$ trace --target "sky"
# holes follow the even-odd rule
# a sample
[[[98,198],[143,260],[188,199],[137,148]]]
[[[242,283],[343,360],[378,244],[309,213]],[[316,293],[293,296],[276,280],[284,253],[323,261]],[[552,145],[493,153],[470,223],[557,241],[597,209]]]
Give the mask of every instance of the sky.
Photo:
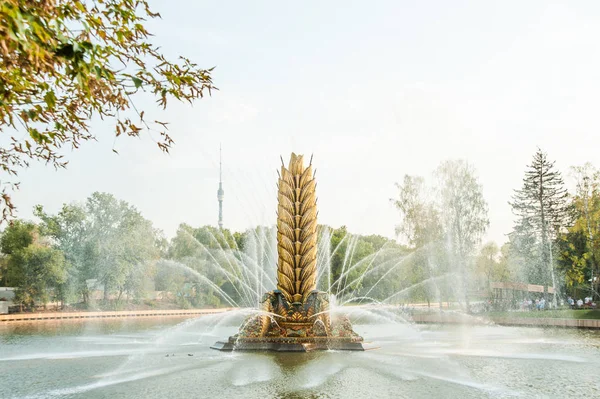
[[[398,193],[394,185],[406,174],[423,176],[430,181],[436,166],[445,159],[466,159],[475,167],[489,207],[490,226],[485,239],[502,243],[514,225],[508,200],[521,185],[524,172],[538,146],[543,149],[568,181],[569,167],[589,161],[600,166],[596,156],[600,147],[600,1],[348,1],[250,1],[150,0],[151,7],[163,17],[148,24],[156,42],[171,59],[183,54],[205,68],[216,66],[212,78],[220,91],[191,105],[172,103],[166,112],[142,98],[138,104],[147,115],[169,121],[175,146],[168,156],[160,152],[149,134],[138,139],[115,137],[109,126],[95,120],[92,126],[98,141],[84,144],[80,149],[68,153],[69,169],[56,171],[40,163],[20,172],[21,189],[14,195],[19,217],[32,218],[32,206],[42,203],[49,212],[56,212],[64,202],[82,201],[94,191],[106,191],[134,205],[170,238],[182,222],[195,226],[217,223],[219,144],[223,147],[224,227],[236,230],[275,222],[277,169],[292,151],[314,157],[320,223],[336,227],[346,225],[351,233],[393,236],[400,217],[389,200]]]

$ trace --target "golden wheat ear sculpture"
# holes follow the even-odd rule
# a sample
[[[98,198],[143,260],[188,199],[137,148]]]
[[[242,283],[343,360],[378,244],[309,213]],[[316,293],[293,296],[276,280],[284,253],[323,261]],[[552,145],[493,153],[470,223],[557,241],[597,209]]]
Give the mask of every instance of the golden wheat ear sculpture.
[[[316,186],[311,163],[305,169],[302,155],[292,153],[288,167],[282,164],[278,187],[277,238],[278,246],[278,263],[277,286],[288,302],[304,302],[310,293],[316,289],[317,227],[316,195],[315,190]]]

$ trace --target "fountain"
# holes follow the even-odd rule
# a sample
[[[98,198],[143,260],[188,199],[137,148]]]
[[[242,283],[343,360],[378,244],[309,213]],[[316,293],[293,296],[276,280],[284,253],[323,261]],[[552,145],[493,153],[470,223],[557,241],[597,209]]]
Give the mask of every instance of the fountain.
[[[460,274],[450,265],[424,265],[425,273],[414,276],[412,268],[420,262],[437,262],[435,249],[428,246],[409,252],[388,242],[366,256],[356,256],[359,240],[350,234],[336,235],[326,226],[316,230],[315,182],[310,165],[304,169],[301,157],[293,156],[289,166],[280,172],[278,226],[250,229],[241,247],[224,239],[225,230],[210,232],[210,239],[198,240],[184,229],[190,248],[181,258],[160,260],[156,268],[202,285],[222,299],[223,304],[237,309],[181,321],[179,317],[23,322],[0,323],[0,393],[9,398],[116,397],[153,398],[198,396],[199,386],[203,397],[239,396],[250,399],[270,397],[398,397],[424,398],[437,397],[463,398],[534,397],[597,397],[600,387],[592,372],[600,365],[600,336],[597,331],[583,330],[500,326],[478,315],[466,315],[457,310],[456,298],[461,298]],[[432,302],[435,311],[414,304],[429,295],[435,302],[452,301],[455,306],[443,309]],[[354,331],[349,321],[336,315],[349,315],[355,328],[372,341],[367,345]],[[209,348],[219,338],[233,336],[211,348],[233,352],[226,356]],[[378,347],[359,354],[311,349],[363,350]]]
[[[364,350],[362,337],[355,333],[348,318],[344,316],[331,319],[330,315],[328,294],[317,290],[317,234],[316,183],[312,169],[312,162],[305,168],[303,156],[292,153],[288,167],[282,163],[278,184],[277,239],[277,289],[264,294],[260,306],[260,312],[247,318],[236,335],[232,336],[226,341],[218,341],[211,348],[223,351],[240,350],[262,350],[303,352],[313,350]]]

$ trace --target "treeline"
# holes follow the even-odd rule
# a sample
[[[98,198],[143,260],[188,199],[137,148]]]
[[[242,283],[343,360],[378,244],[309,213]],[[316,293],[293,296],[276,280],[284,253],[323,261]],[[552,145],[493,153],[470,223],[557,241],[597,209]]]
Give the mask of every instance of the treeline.
[[[117,302],[124,296],[138,298],[147,288],[153,276],[154,261],[167,249],[168,243],[159,231],[132,206],[125,202],[117,200],[112,194],[94,193],[82,204],[65,204],[56,215],[47,214],[42,206],[35,206],[34,214],[39,219],[38,223],[19,220],[13,221],[4,231],[0,239],[0,250],[3,254],[0,281],[3,285],[17,288],[15,295],[16,302],[27,308],[53,301],[61,304],[79,302],[88,306],[94,299],[90,296],[98,287],[102,287],[103,299],[115,298]]]
[[[484,198],[482,186],[479,182],[474,167],[464,160],[450,160],[443,162],[437,167],[429,181],[420,176],[405,176],[402,182],[397,184],[398,197],[391,200],[401,214],[401,222],[396,229],[398,236],[402,237],[412,251],[410,264],[413,271],[411,278],[421,292],[421,296],[429,302],[434,301],[442,307],[442,301],[459,301],[466,309],[470,309],[470,292],[473,288],[473,262],[482,238],[488,227],[488,205]],[[417,293],[412,290],[396,295],[398,301],[402,296],[412,300]]]
[[[540,285],[554,288],[555,295],[544,294],[555,306],[568,295],[575,297],[589,296],[598,299],[598,264],[600,253],[600,172],[590,164],[572,167],[569,172],[575,183],[571,192],[567,188],[561,174],[543,151],[538,149],[525,171],[522,186],[516,189],[510,203],[516,221],[506,243],[499,247],[494,241],[481,245],[480,239],[487,226],[487,206],[472,166],[463,161],[447,161],[440,165],[428,183],[420,176],[406,176],[398,186],[399,194],[393,201],[402,216],[397,231],[415,254],[426,252],[417,270],[424,277],[443,276],[449,272],[460,275],[461,293],[453,291],[458,301],[462,296],[468,308],[469,295],[485,293],[486,298],[493,297],[491,282],[515,282]],[[446,286],[439,285],[433,289],[440,300],[454,294],[443,292]]]
[[[36,221],[14,220],[3,232],[0,238],[0,286],[16,287],[15,302],[23,309],[33,309],[50,303],[84,309],[117,309],[132,305],[161,307],[256,306],[265,291],[274,289],[276,284],[276,232],[274,227],[260,226],[244,232],[235,232],[210,226],[195,228],[186,224],[180,225],[175,236],[170,241],[131,205],[107,193],[95,192],[83,203],[64,204],[58,213],[50,214],[41,206],[35,206]],[[390,239],[376,235],[368,236],[351,235],[344,226],[335,230],[327,226],[319,226],[319,287],[340,295],[357,294],[360,289],[379,280],[387,270],[375,267],[395,253],[405,253],[406,249]],[[391,291],[402,286],[398,279],[388,278],[380,287]],[[363,271],[371,269],[369,274],[363,277]]]
[[[468,310],[473,302],[493,297],[492,282],[519,282],[553,287],[558,294],[546,299],[556,305],[561,297],[598,297],[598,262],[600,258],[600,172],[589,164],[569,170],[576,184],[569,193],[560,172],[542,151],[537,151],[525,172],[522,186],[516,189],[510,203],[515,215],[514,227],[501,247],[493,242],[482,244],[482,238],[488,227],[488,207],[474,167],[465,161],[443,161],[429,179],[407,175],[398,185],[398,196],[391,200],[402,216],[396,231],[403,244],[379,235],[365,236],[350,234],[345,227],[319,226],[318,253],[318,289],[334,294],[338,303],[403,303],[419,301],[435,304],[458,301]],[[30,309],[50,303],[81,308],[117,308],[130,305],[188,307],[221,306],[257,306],[264,292],[276,288],[277,244],[275,226],[260,226],[240,233],[209,226],[195,227],[182,223],[171,241],[133,206],[106,193],[94,193],[83,203],[64,204],[58,213],[50,214],[41,206],[35,206],[36,221],[14,220],[0,236],[0,285],[16,288],[16,304]]]
[[[591,297],[598,300],[598,264],[600,253],[600,172],[590,163],[569,168],[566,174],[573,183],[570,188],[565,185],[562,174],[544,152],[538,149],[525,171],[522,186],[516,190],[510,204],[515,215],[515,224],[499,254],[492,244],[487,246],[487,257],[491,259],[494,253],[498,254],[498,262],[487,262],[493,273],[499,273],[507,280],[554,287],[556,294],[551,297],[554,305],[569,295],[576,298]]]

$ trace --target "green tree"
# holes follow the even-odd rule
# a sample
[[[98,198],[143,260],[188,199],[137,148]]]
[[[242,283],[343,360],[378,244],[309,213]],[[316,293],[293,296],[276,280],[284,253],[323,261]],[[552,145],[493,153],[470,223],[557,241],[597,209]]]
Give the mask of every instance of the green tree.
[[[329,234],[321,234],[320,239],[330,237],[330,258],[329,262],[330,272],[322,269],[322,273],[326,276],[330,275],[330,284],[321,288],[330,289],[331,293],[337,296],[340,302],[372,300],[370,299],[383,300],[399,287],[397,275],[392,269],[401,253],[405,252],[405,248],[386,238],[378,235],[363,236],[349,233],[345,226],[335,229],[325,226],[320,226],[321,232],[328,228]],[[387,273],[386,278],[381,279]],[[326,247],[320,244],[321,248]],[[325,261],[322,256],[321,261]]]
[[[36,233],[36,224],[29,222],[24,222],[19,220],[15,220],[11,224],[3,233],[0,242],[0,247],[3,253],[7,255],[11,255],[18,251],[23,249],[32,244],[34,240],[34,233]]]
[[[33,243],[33,235],[36,228],[35,224],[29,222],[25,222],[18,220],[14,220],[8,228],[4,230],[0,239],[0,250],[3,254],[1,271],[3,285],[8,286],[12,286],[12,282],[9,278],[10,274],[8,269],[9,265],[10,255],[27,247]]]
[[[105,300],[110,292],[116,292],[118,301],[125,292],[138,297],[143,294],[143,284],[145,277],[149,276],[151,263],[157,259],[159,254],[156,244],[156,231],[153,227],[151,222],[143,218],[141,214],[135,208],[124,201],[119,201],[111,194],[95,192],[87,199],[86,210],[90,218],[89,237],[90,252],[96,274],[104,286]]]
[[[484,198],[482,187],[477,178],[473,167],[465,161],[460,160],[442,162],[436,171],[438,179],[439,203],[445,232],[448,238],[450,249],[458,268],[462,283],[462,289],[465,301],[466,310],[470,311],[468,291],[467,265],[481,241],[483,235],[489,225],[487,214],[488,210],[487,203]]]
[[[517,243],[514,248],[521,251],[521,255],[530,261],[529,281],[540,284],[551,284],[554,289],[553,303],[555,307],[557,303],[556,295],[557,283],[554,261],[552,243],[558,236],[561,229],[567,226],[569,217],[567,200],[568,194],[565,188],[560,172],[554,169],[554,163],[548,160],[547,154],[538,149],[534,156],[531,164],[526,169],[522,188],[515,191],[511,205],[513,212],[517,217],[517,222],[513,230],[511,240]]]
[[[571,289],[576,288],[582,288],[594,298],[598,298],[598,266],[600,259],[600,172],[590,164],[586,164],[572,168],[572,173],[576,183],[575,191],[571,201],[571,208],[573,212],[574,221],[567,231],[562,233],[558,241],[559,252],[558,266],[565,274],[567,287]]]
[[[228,229],[222,229],[212,226],[206,225],[193,230],[193,237],[207,249],[219,249],[224,250],[236,248],[237,243],[234,237]]]
[[[504,254],[495,242],[488,242],[481,247],[480,251],[475,263],[477,275],[478,274],[483,277],[488,295],[491,298],[492,292],[491,283],[508,281],[510,274],[507,263],[503,257],[507,253],[505,248]]]
[[[178,62],[169,61],[149,39],[151,35],[147,30],[147,19],[158,18],[159,14],[152,12],[146,0],[100,0],[91,2],[79,0],[51,0],[35,1],[3,0],[0,5],[0,128],[6,135],[10,131],[20,132],[0,147],[0,166],[5,173],[15,176],[19,168],[28,166],[31,160],[42,160],[57,167],[65,167],[67,163],[62,147],[78,148],[81,143],[96,138],[90,129],[90,120],[96,117],[114,123],[115,135],[139,136],[143,131],[156,131],[155,139],[161,150],[168,151],[173,141],[166,131],[166,122],[147,120],[144,116],[144,111],[134,105],[133,96],[142,92],[156,101],[163,109],[171,99],[192,102],[213,88],[209,69],[203,69],[182,56]],[[6,189],[2,194],[2,215],[4,219],[13,213],[13,204]]]
[[[47,304],[50,300],[53,292],[58,300],[57,290],[66,280],[66,264],[62,252],[50,247],[40,239],[36,226],[31,223],[25,223],[17,221],[7,228],[2,237],[0,245],[4,254],[8,255],[7,266],[7,278],[11,285],[17,288],[15,295],[15,301],[31,309],[38,303]]]
[[[41,220],[40,227],[42,234],[51,238],[54,247],[60,250],[64,254],[67,264],[68,277],[66,283],[62,289],[64,293],[65,298],[71,298],[76,300],[79,295],[82,296],[84,304],[88,304],[89,298],[89,294],[86,280],[94,278],[86,267],[89,263],[85,260],[86,250],[86,246],[88,243],[88,232],[87,228],[88,224],[87,215],[84,207],[76,204],[64,204],[60,211],[55,215],[50,215],[46,213],[41,205],[37,205],[34,209],[34,214]]]
[[[396,234],[405,238],[409,246],[416,249],[421,248],[426,245],[441,239],[443,235],[442,225],[439,213],[434,204],[428,200],[425,191],[425,182],[422,177],[405,175],[402,184],[396,183],[399,193],[398,198],[390,200],[401,214],[402,220],[400,224],[396,226]]]
[[[402,184],[396,183],[398,190],[398,197],[390,200],[401,214],[401,223],[396,226],[396,234],[405,239],[408,244],[414,251],[411,259],[409,273],[405,278],[414,285],[441,275],[446,271],[445,254],[443,248],[443,241],[444,231],[440,212],[437,206],[429,197],[425,185],[425,181],[422,177],[405,175]],[[425,285],[408,293],[412,296],[427,300],[430,304],[432,291],[429,286]],[[434,284],[433,290],[438,300],[440,308],[442,307],[442,297],[445,290],[438,284]]]
[[[217,305],[221,303],[218,297],[214,295],[214,288],[207,281],[214,283],[236,302],[241,304],[244,300],[251,304],[250,298],[244,295],[243,289],[240,285],[240,281],[248,285],[247,276],[241,266],[242,260],[237,250],[237,241],[235,237],[237,233],[231,234],[229,230],[208,226],[194,228],[182,222],[179,227],[175,236],[169,244],[168,257],[177,263],[160,262],[158,266],[157,283],[161,286],[169,286],[178,292],[171,291],[176,297],[179,302],[184,295],[186,299],[186,306]],[[184,277],[175,279],[178,284],[171,284],[172,279],[167,277],[168,271]],[[185,272],[186,267],[200,274],[204,278],[199,278],[195,273]],[[241,239],[240,234],[237,239]]]
[[[191,257],[199,254],[202,250],[201,246],[194,236],[194,229],[190,226],[184,223],[181,223],[178,228],[175,237],[171,240],[168,251],[168,257],[171,259],[183,259],[187,257]]]
[[[331,237],[330,239],[331,245],[330,274],[330,285],[332,292],[330,293],[337,295],[341,289],[343,289],[340,279],[344,266],[345,262],[350,254],[348,250],[348,243],[351,239],[346,226],[341,226],[340,228],[334,229],[331,233]]]
[[[590,285],[586,284],[586,280],[591,279],[591,267],[593,253],[589,251],[588,239],[585,233],[582,229],[575,227],[564,233],[563,232],[557,242],[559,254],[557,261],[557,267],[564,273],[565,279],[565,283],[567,290],[571,291],[571,295],[577,295],[576,290],[583,286],[585,292],[589,292]]]
[[[502,276],[505,278],[499,281],[516,281],[520,282],[524,281],[521,277],[521,266],[523,262],[522,260],[515,256],[516,252],[511,249],[511,245],[510,241],[503,244],[500,248],[500,253],[498,261]]]

